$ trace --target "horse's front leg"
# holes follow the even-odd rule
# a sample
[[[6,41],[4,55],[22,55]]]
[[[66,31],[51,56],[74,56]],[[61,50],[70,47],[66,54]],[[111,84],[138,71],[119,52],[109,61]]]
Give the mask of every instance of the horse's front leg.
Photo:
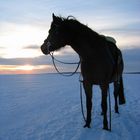
[[[86,81],[85,82],[84,80],[83,85],[85,91],[86,97],[86,103],[87,113],[86,124],[83,126],[86,127],[90,128],[91,118],[92,103],[92,84]]]
[[[107,113],[107,95],[108,85],[101,85],[100,88],[101,86],[102,94],[102,103],[101,104],[102,108],[103,122],[103,129],[104,129],[108,130],[108,126]]]

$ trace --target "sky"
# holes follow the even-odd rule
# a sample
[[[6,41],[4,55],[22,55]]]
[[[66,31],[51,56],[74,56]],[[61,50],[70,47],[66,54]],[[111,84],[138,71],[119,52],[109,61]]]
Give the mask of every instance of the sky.
[[[55,72],[50,57],[42,54],[40,47],[43,42],[47,37],[50,26],[52,19],[52,13],[54,13],[58,16],[66,17],[72,15],[78,19],[82,23],[93,29],[95,31],[101,34],[114,37],[117,41],[117,45],[122,51],[125,63],[125,72],[135,72],[140,71],[140,17],[139,19],[140,11],[140,0],[87,0],[89,1],[81,0],[72,0],[68,1],[64,0],[26,0],[22,1],[18,0],[0,0],[0,74],[27,74],[40,73]],[[67,46],[60,52],[55,54],[57,58],[65,61],[72,62],[78,61],[78,56],[71,48]],[[76,66],[70,66],[57,64],[60,70],[65,71],[73,71]]]

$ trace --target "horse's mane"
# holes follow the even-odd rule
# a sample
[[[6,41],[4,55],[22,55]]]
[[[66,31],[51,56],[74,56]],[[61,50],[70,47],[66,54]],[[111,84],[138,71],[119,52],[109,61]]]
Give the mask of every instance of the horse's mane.
[[[70,15],[66,18],[60,16],[59,18],[61,18],[61,19],[64,23],[65,24],[71,24],[71,26],[73,26],[77,31],[78,33],[78,31],[81,32],[82,35],[82,33],[86,36],[90,36],[91,35],[95,37],[99,37],[100,35],[96,32],[94,31],[86,25],[85,25],[80,22],[73,16]]]
[[[70,34],[66,34],[69,35],[70,38],[75,40],[78,37],[85,40],[91,44],[100,44],[97,46],[101,46],[99,47],[103,46],[106,40],[107,39],[103,36],[99,34],[90,28],[86,25],[85,25],[78,21],[75,17],[70,15],[71,16],[66,17],[68,18],[60,17],[62,16],[57,17],[59,21],[60,21],[62,22],[61,26],[64,32],[68,32]]]

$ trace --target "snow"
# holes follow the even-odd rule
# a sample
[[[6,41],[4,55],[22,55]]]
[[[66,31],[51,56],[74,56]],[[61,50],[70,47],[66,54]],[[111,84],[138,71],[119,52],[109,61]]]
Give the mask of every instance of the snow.
[[[101,97],[100,90],[98,86],[93,86],[93,97],[92,126],[90,129],[86,128],[83,128],[84,123],[81,112],[80,103],[80,99],[78,74],[72,77],[63,77],[57,74],[44,74],[40,75],[0,75],[0,140],[94,140],[133,140],[140,140],[140,93],[139,95],[140,87],[139,85],[140,81],[140,74],[124,74],[124,83],[126,99],[127,102],[126,105],[120,106],[120,114],[114,114],[114,99],[111,93],[112,111],[112,132],[109,132],[102,129],[102,124],[101,107],[100,103],[101,101]],[[110,89],[112,94],[112,84]],[[83,98],[85,98],[84,93],[83,94]],[[85,106],[85,99],[84,101]]]

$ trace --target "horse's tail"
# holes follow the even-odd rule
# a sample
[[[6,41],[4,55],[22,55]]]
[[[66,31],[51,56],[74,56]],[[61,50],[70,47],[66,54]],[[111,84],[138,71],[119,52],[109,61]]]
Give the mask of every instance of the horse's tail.
[[[119,86],[118,92],[119,98],[119,103],[120,105],[125,104],[126,101],[125,100],[124,90],[123,81],[122,73],[124,68],[124,64],[122,54],[120,50],[118,48],[118,52],[117,65],[117,70],[120,74],[120,78],[118,78],[119,82],[118,80]]]
[[[118,93],[119,95],[119,103],[120,105],[125,104],[126,100],[125,102],[124,90],[123,83],[123,79],[121,75],[120,79],[119,83],[120,81],[119,85],[120,84]]]

